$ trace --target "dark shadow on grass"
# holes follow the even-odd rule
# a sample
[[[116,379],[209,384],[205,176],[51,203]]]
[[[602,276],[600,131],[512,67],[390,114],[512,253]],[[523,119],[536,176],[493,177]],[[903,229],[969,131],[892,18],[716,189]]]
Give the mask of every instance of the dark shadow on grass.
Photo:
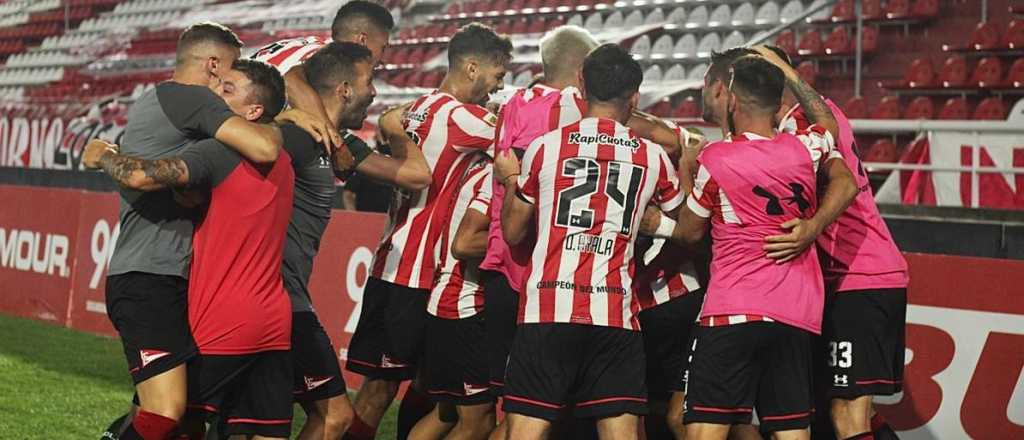
[[[0,315],[0,354],[16,358],[46,370],[106,382],[115,387],[131,388],[131,380],[127,370],[123,352],[119,340],[87,334],[35,320],[5,315]]]

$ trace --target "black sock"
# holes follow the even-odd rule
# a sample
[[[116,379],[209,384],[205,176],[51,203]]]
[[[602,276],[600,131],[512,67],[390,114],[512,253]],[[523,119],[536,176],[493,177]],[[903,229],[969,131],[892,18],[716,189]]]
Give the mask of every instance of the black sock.
[[[118,440],[144,440],[144,438],[137,432],[132,424],[129,424],[126,428],[121,434],[118,438]]]
[[[118,440],[123,437],[121,435],[127,425],[130,426],[130,421],[129,419],[130,413],[126,413],[111,423],[101,436],[101,440]]]

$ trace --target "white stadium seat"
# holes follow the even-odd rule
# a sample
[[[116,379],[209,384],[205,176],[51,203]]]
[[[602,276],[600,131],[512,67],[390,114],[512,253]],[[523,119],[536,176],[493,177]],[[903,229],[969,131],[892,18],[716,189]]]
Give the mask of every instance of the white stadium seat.
[[[686,21],[686,28],[702,28],[707,26],[709,17],[707,7],[703,5],[701,5],[689,12]]]
[[[697,56],[697,40],[695,34],[686,34],[679,39],[674,48],[674,51],[677,56],[692,58]]]
[[[744,46],[746,42],[746,38],[741,32],[737,31],[733,31],[722,41],[721,46],[721,50],[726,50],[738,47]]]
[[[524,70],[515,76],[513,83],[514,87],[526,87],[532,81],[533,77],[533,72],[529,70]]]
[[[663,76],[663,81],[667,82],[670,81],[680,81],[686,79],[686,74],[685,70],[683,66],[679,64],[675,64],[666,71]]]
[[[676,7],[666,18],[665,20],[667,23],[674,24],[678,26],[684,26],[687,21],[687,13],[684,7]]]
[[[714,9],[714,10],[710,15],[707,22],[707,26],[712,27],[720,27],[729,25],[732,18],[732,10],[728,4],[723,4]]]
[[[606,31],[611,30],[619,29],[623,27],[624,19],[623,13],[620,11],[615,11],[606,18],[603,24],[602,29]]]
[[[643,13],[639,10],[634,10],[628,15],[626,17],[623,22],[623,28],[630,29],[638,27],[644,24],[644,18]]]
[[[779,17],[779,21],[783,23],[789,23],[795,21],[797,17],[803,13],[804,9],[802,2],[799,0],[791,0],[780,10]]]
[[[645,59],[650,56],[651,48],[651,41],[649,35],[642,35],[636,39],[630,48],[631,54],[641,59]]]
[[[771,24],[775,24],[779,22],[779,4],[773,1],[768,1],[759,8],[754,22],[759,25]]]
[[[692,80],[703,80],[704,75],[708,67],[707,64],[702,63],[691,68],[688,75],[687,79]]]
[[[584,25],[584,19],[582,15],[580,14],[575,14],[567,21],[567,25],[571,25],[581,27],[585,26]]]
[[[656,8],[647,15],[643,22],[643,24],[647,25],[662,24],[666,22],[666,18],[663,9],[659,8]]]
[[[671,56],[674,51],[674,41],[670,35],[666,34],[658,38],[653,44],[651,48],[651,58],[667,58]]]
[[[743,3],[734,10],[732,15],[731,22],[733,26],[744,26],[754,24],[755,20],[755,11],[754,6],[750,3]]]
[[[699,42],[697,49],[697,57],[708,57],[711,53],[720,51],[721,47],[721,39],[718,33],[712,33],[705,35]]]
[[[603,20],[602,16],[600,12],[596,12],[588,16],[584,22],[583,27],[587,30],[592,33],[598,33],[602,31],[603,27]]]
[[[663,73],[661,67],[657,65],[653,65],[648,68],[644,73],[644,82],[648,83],[652,83],[661,82],[663,77]]]

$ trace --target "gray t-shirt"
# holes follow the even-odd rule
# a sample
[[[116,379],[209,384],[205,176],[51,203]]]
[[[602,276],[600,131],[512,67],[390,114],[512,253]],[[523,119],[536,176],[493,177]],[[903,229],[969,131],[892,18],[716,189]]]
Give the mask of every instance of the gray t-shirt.
[[[140,96],[128,112],[128,122],[120,145],[122,154],[148,160],[164,159],[180,154],[184,148],[199,140],[212,137],[224,122],[234,115],[223,100],[206,87],[164,82]],[[172,190],[144,192],[120,188],[120,231],[107,275],[115,275],[134,272],[188,277],[194,212],[175,203]]]
[[[330,220],[333,199],[336,189],[330,160],[324,151],[324,147],[318,143],[306,132],[294,125],[288,124],[281,127],[284,148],[290,156],[295,173],[295,184],[292,214],[287,231],[282,270],[284,285],[291,298],[293,312],[312,312],[313,308],[308,286],[314,258],[318,252],[320,242]]]

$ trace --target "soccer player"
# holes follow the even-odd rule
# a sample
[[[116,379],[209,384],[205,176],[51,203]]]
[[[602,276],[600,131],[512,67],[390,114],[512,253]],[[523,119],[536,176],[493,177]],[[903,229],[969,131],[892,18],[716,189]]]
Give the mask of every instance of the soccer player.
[[[441,237],[438,275],[428,300],[424,359],[423,388],[437,403],[435,410],[417,424],[410,435],[409,439],[486,439],[495,425],[494,396],[489,393],[483,291],[479,281],[478,263],[487,247],[487,231],[491,186],[491,160],[486,155],[480,154],[463,179],[451,209],[451,219]]]
[[[130,188],[120,188],[120,233],[110,264],[106,286],[106,300],[109,318],[119,333],[137,393],[139,409],[123,439],[161,439],[172,430],[185,411],[186,397],[186,362],[196,354],[196,347],[188,328],[187,294],[193,225],[191,214],[176,203],[173,191],[140,192]],[[179,39],[173,77],[142,95],[130,109],[123,139],[123,154],[150,160],[162,159],[179,154],[190,144],[213,136],[255,163],[273,161],[281,144],[280,133],[271,126],[251,122],[233,113],[210,88],[218,86],[222,76],[239,56],[242,43],[230,29],[215,23],[199,23],[186,29]]]
[[[274,42],[265,46],[253,54],[251,58],[267,62],[277,68],[284,76],[287,88],[288,101],[292,106],[306,111],[319,117],[326,122],[330,121],[329,114],[315,89],[312,86],[305,72],[304,62],[329,42],[317,36],[310,36]],[[333,41],[357,43],[367,47],[373,55],[372,63],[375,67],[388,44],[389,36],[395,24],[391,14],[383,5],[363,0],[355,0],[345,3],[337,12],[331,26],[331,36]],[[327,147],[338,147],[344,142],[336,129]]]
[[[283,287],[281,267],[286,232],[292,208],[294,177],[290,155],[279,151],[271,163],[253,163],[215,139],[204,140],[169,158],[151,160],[126,156],[102,141],[91,142],[82,161],[89,167],[100,167],[122,186],[139,191],[159,191],[169,187],[203,190],[208,198],[207,207],[195,229],[188,292],[188,322],[200,355],[189,362],[188,397],[191,408],[220,415],[221,434],[285,439],[290,435],[292,364],[290,353],[291,316],[288,296]],[[243,112],[263,124],[271,121],[285,105],[283,78],[270,66],[250,61],[223,75],[225,86],[255,87],[254,100]]]
[[[583,95],[588,104],[583,120],[549,132],[531,143],[520,166],[512,153],[506,151],[496,159],[495,177],[504,184],[507,196],[502,206],[502,233],[511,246],[521,243],[532,222],[537,230],[537,241],[528,264],[519,311],[519,323],[509,361],[504,409],[508,414],[508,439],[545,438],[561,407],[574,402],[576,416],[596,419],[600,438],[638,438],[638,416],[647,413],[644,379],[645,355],[633,298],[633,247],[644,207],[653,202],[665,211],[675,210],[682,202],[674,164],[662,147],[643,139],[625,126],[638,102],[643,69],[622,47],[608,43],[593,50],[583,62]]]
[[[511,58],[512,44],[488,27],[475,23],[464,26],[452,37],[448,46],[449,70],[439,89],[414,101],[404,119],[404,130],[421,149],[432,171],[432,182],[428,188],[418,192],[400,191],[390,211],[390,220],[379,248],[364,293],[359,323],[351,341],[346,368],[367,377],[355,401],[357,416],[369,428],[354,435],[372,437],[381,418],[394,396],[401,381],[412,378],[421,355],[427,302],[437,266],[435,247],[450,216],[449,207],[457,192],[459,180],[472,162],[471,153],[494,150],[494,116],[475,103],[484,101],[488,95],[500,89]],[[406,135],[389,133],[390,139]]]
[[[705,236],[710,220],[713,242],[711,277],[701,315],[687,384],[684,420],[687,439],[725,439],[732,424],[749,424],[755,404],[762,428],[778,439],[808,439],[812,406],[810,342],[813,334],[820,333],[824,291],[816,252],[804,252],[820,231],[837,217],[857,193],[851,175],[834,150],[834,136],[838,133],[836,121],[820,96],[791,69],[780,69],[759,55],[744,55],[730,63],[715,53],[703,89],[706,119],[719,125],[726,139],[706,146],[699,156],[700,166],[691,196],[680,213],[672,235],[676,242],[695,243]],[[784,87],[792,91],[816,125],[795,134],[776,133],[774,121]],[[790,229],[799,238],[775,261],[762,248],[764,238]],[[816,180],[819,168],[829,178],[825,194],[819,205]]]
[[[831,402],[831,419],[838,439],[867,438],[875,423],[873,419],[872,395],[892,395],[901,391],[905,349],[904,340],[906,305],[906,291],[909,280],[906,264],[875,204],[867,175],[857,154],[856,143],[849,121],[832,100],[824,99],[839,123],[837,148],[855,179],[859,192],[853,203],[818,239],[818,247],[822,252],[827,296],[823,334],[827,366],[823,375]],[[792,133],[807,128],[810,124],[801,106],[792,93],[787,91],[782,98],[779,130]],[[788,55],[778,47],[769,47],[786,65],[791,65]],[[888,426],[875,431],[876,436],[884,434],[894,435]]]

